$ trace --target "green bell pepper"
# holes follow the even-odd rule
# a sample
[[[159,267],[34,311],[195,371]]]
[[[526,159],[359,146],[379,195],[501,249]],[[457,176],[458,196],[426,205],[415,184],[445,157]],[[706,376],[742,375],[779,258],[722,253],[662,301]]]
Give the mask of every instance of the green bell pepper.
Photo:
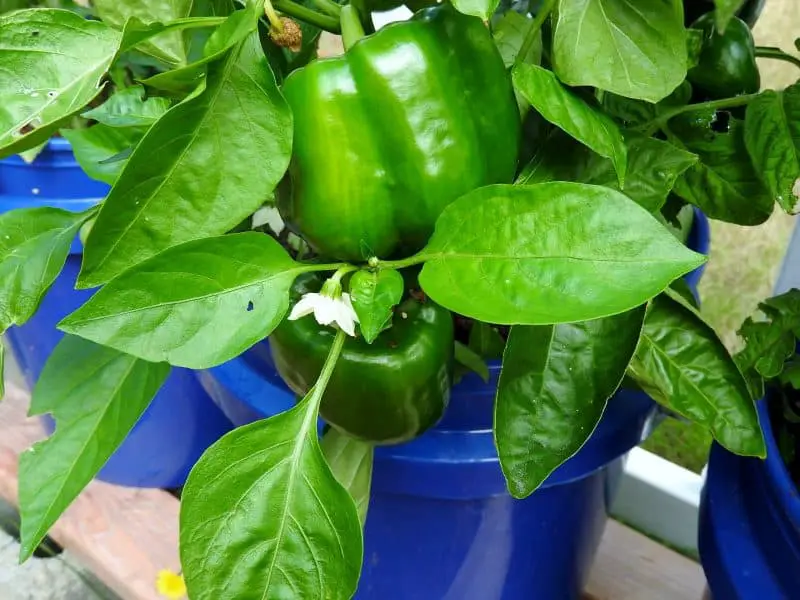
[[[442,210],[455,199],[479,186],[512,181],[516,167],[520,133],[520,117],[509,75],[486,26],[477,18],[464,15],[445,5],[422,10],[409,21],[391,25],[355,43],[343,56],[316,61],[290,74],[282,90],[294,114],[294,148],[290,167],[291,193],[278,196],[278,208],[290,228],[306,239],[318,253],[339,260],[359,261],[374,255],[383,258],[416,251],[425,245]]]
[[[698,65],[689,70],[688,79],[695,88],[701,91],[710,99],[717,99],[758,92],[760,88],[760,76],[756,62],[755,45],[752,34],[747,24],[735,17],[730,20],[722,36],[717,30],[713,12],[704,15],[692,24],[692,28],[701,30],[704,34],[704,41]]]
[[[452,314],[429,299],[419,299],[411,296],[396,307],[391,327],[381,333],[371,345],[360,338],[348,338],[321,401],[320,414],[328,423],[353,437],[378,444],[395,444],[413,439],[437,423],[448,404],[453,371],[454,329]],[[289,387],[298,395],[305,395],[316,382],[336,334],[333,328],[319,325],[313,317],[307,316],[294,321],[285,320],[269,337],[271,351],[277,371]],[[319,291],[322,281],[317,275],[299,277],[291,292],[296,302],[303,293]]]

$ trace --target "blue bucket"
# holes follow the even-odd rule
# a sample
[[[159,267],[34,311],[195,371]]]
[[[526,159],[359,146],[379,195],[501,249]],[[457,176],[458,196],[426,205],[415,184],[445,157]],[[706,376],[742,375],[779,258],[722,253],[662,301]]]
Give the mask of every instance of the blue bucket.
[[[492,431],[493,407],[500,365],[491,363],[489,383],[470,373],[453,390],[447,413],[437,426],[409,444],[376,448],[372,493],[365,533],[365,558],[357,599],[406,600],[484,600],[577,599],[587,579],[607,518],[608,510],[622,467],[622,456],[643,439],[653,421],[656,410],[651,399],[642,393],[622,389],[612,398],[598,427],[582,450],[550,476],[540,489],[525,500],[515,500],[508,494],[495,449]],[[295,397],[284,385],[273,364],[267,341],[260,342],[235,360],[198,374],[206,390],[237,426],[280,413],[294,405]],[[698,211],[688,243],[700,252],[708,251],[708,221]],[[701,269],[686,277],[693,288],[701,276]]]
[[[98,475],[99,479],[116,484],[140,487],[178,487],[184,483],[190,469],[207,447],[231,429],[231,424],[202,388],[191,370],[174,368],[160,391],[121,446],[112,456]],[[32,164],[26,164],[18,155],[0,161],[0,213],[18,208],[47,206],[81,212],[94,205],[108,193],[108,186],[88,178],[79,167],[66,140],[54,137]],[[73,289],[81,264],[81,246],[76,238],[63,271],[45,297],[37,313],[26,324],[7,330],[9,345],[29,385],[34,385],[51,353],[64,334],[55,328],[58,322],[85,302],[93,292]],[[45,425],[52,432],[52,419],[46,417]]]
[[[698,548],[711,594],[719,600],[780,600],[800,597],[800,491],[791,479],[779,451],[773,432],[766,401],[761,401],[758,408],[760,421],[767,445],[767,460],[735,456],[716,444],[712,448],[700,507]]]

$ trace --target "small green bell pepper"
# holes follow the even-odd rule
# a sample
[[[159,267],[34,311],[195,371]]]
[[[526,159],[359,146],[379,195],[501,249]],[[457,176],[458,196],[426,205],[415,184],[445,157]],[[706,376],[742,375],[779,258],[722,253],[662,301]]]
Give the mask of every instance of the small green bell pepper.
[[[371,345],[360,338],[348,338],[321,401],[320,414],[331,425],[356,438],[378,444],[395,444],[413,439],[437,423],[448,404],[453,371],[454,329],[452,314],[429,299],[421,300],[411,296],[396,307],[391,327],[381,333]],[[280,376],[296,394],[305,395],[316,382],[334,339],[335,329],[319,325],[311,315],[293,321],[285,320],[270,336],[269,341],[274,362]],[[299,300],[303,293],[319,291],[322,281],[316,275],[299,277],[292,291],[294,301]]]
[[[729,21],[724,34],[720,35],[716,26],[713,12],[704,15],[692,24],[692,28],[701,30],[704,34],[704,41],[698,64],[688,71],[688,79],[693,86],[702,92],[710,99],[718,99],[759,92],[760,86],[760,76],[756,62],[754,39],[748,25],[735,16]]]
[[[520,118],[509,74],[486,26],[478,18],[466,16],[443,4],[417,13],[410,21],[393,24],[355,43],[343,56],[315,61],[289,75],[282,90],[294,114],[294,145],[290,169],[291,193],[279,196],[277,205],[289,227],[306,239],[318,253],[338,260],[359,261],[373,255],[383,258],[416,251],[426,243],[442,210],[452,201],[475,188],[494,183],[513,181],[520,139]]]

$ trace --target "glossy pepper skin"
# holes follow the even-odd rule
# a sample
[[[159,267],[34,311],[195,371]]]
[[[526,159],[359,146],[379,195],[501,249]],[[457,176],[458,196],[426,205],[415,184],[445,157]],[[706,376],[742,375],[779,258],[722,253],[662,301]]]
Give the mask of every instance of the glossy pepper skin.
[[[437,423],[442,416],[449,400],[453,365],[454,331],[452,314],[429,299],[422,301],[410,297],[396,307],[392,327],[382,332],[370,346],[361,338],[348,337],[321,402],[320,414],[326,422],[356,438],[380,444],[397,444],[413,439]],[[298,395],[305,395],[315,383],[330,349],[336,332],[333,328],[319,325],[312,315],[293,321],[285,320],[270,336],[269,341],[274,363],[283,380]],[[319,291],[322,281],[315,276],[303,276],[293,287],[293,296],[296,301],[304,292]]]
[[[710,99],[717,99],[758,92],[760,88],[760,76],[756,62],[755,45],[752,34],[746,23],[735,17],[730,20],[723,35],[719,35],[714,19],[714,13],[707,13],[693,23],[692,28],[702,30],[704,34],[704,41],[698,65],[689,70],[688,79],[693,86],[701,91]]]
[[[462,15],[449,6],[442,5],[420,11],[409,21],[392,24],[354,44],[343,56],[316,61],[290,74],[282,90],[294,113],[294,150],[290,167],[291,193],[278,198],[278,206],[287,225],[306,239],[318,253],[338,260],[359,261],[374,255],[383,258],[416,251],[425,245],[442,210],[452,201],[475,188],[494,183],[513,181],[520,137],[520,118],[509,75],[489,32],[480,19]]]

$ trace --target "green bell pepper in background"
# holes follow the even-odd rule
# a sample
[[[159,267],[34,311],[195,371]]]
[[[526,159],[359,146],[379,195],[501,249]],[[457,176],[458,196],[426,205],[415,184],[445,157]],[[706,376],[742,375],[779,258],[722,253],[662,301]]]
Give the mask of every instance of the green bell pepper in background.
[[[382,332],[372,344],[368,344],[360,337],[348,338],[321,402],[320,415],[330,424],[356,438],[378,444],[391,444],[405,442],[418,436],[438,422],[448,404],[453,371],[454,329],[452,314],[429,299],[422,300],[411,296],[396,307],[390,328]],[[298,395],[305,395],[316,382],[336,334],[332,327],[319,325],[311,315],[292,321],[286,320],[268,337],[275,365],[282,379]],[[319,291],[323,281],[315,274],[299,277],[292,290],[293,301],[297,301],[305,293]]]
[[[698,64],[688,71],[688,79],[695,88],[701,91],[710,99],[717,99],[758,92],[760,88],[760,76],[756,62],[755,45],[752,34],[746,23],[735,17],[730,20],[723,35],[718,34],[713,13],[708,13],[699,18],[691,27],[703,31],[704,35],[703,47]]]
[[[290,172],[292,184],[290,195],[279,195],[278,208],[290,228],[305,238],[318,253],[340,260],[359,261],[373,255],[384,258],[421,249],[427,241],[442,210],[455,199],[476,188],[493,183],[511,182],[515,173],[520,137],[520,117],[509,75],[487,28],[480,19],[460,14],[448,4],[419,11],[410,21],[390,25],[356,43],[341,57],[316,61],[289,75],[282,90],[294,114],[294,144]]]

